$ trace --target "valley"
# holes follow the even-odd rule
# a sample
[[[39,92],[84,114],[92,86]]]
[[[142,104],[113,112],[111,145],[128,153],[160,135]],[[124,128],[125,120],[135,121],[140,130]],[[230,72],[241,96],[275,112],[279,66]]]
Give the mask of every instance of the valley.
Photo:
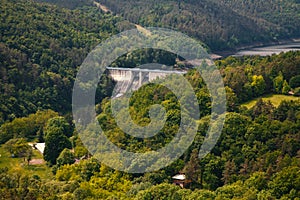
[[[259,0],[255,1],[235,0],[148,0],[95,0],[0,0],[0,188],[0,199],[11,200],[84,200],[115,199],[132,200],[220,200],[241,199],[262,200],[267,199],[298,200],[300,195],[300,61],[299,40],[288,43],[280,43],[300,37],[299,0]],[[147,26],[170,28],[184,33],[203,45],[208,52],[223,55],[214,59],[215,69],[200,59],[193,62],[196,68],[192,68],[180,55],[153,48],[138,49],[122,55],[107,67],[101,78],[96,70],[91,72],[99,79],[89,80],[90,71],[82,71],[81,78],[78,73],[87,56],[98,44],[123,31],[136,28],[145,36],[151,36]],[[79,104],[74,103],[74,87],[76,80],[83,95],[78,97]],[[106,59],[96,54],[90,63],[93,68]],[[199,153],[203,146],[212,148],[204,157]],[[75,108],[89,98],[95,101],[84,107]],[[43,144],[43,154],[32,147],[35,143]],[[174,161],[168,153],[178,153],[182,152]],[[225,115],[215,108],[223,105],[226,110]],[[192,90],[180,87],[183,79]],[[163,85],[161,81],[168,81],[176,90]],[[205,70],[205,77],[197,71],[197,66]],[[152,168],[166,164],[170,164],[153,172]],[[116,47],[113,51],[123,52],[127,48]],[[218,75],[222,77],[221,85],[214,80]],[[94,95],[89,95],[93,85],[97,86]],[[161,37],[159,42],[168,42],[171,38]],[[180,41],[177,47],[195,49],[186,46]],[[130,96],[124,94],[131,86],[133,90]],[[225,123],[214,123],[217,118],[223,118]],[[217,86],[215,91],[208,91],[211,85]],[[162,151],[172,143],[171,151]],[[146,169],[139,173],[128,173],[136,170]],[[172,71],[166,66],[174,66],[177,71]],[[84,124],[90,117],[94,123]],[[134,155],[128,162],[126,155]],[[120,163],[127,167],[120,171]],[[210,86],[204,80],[211,80]],[[106,50],[111,50],[110,46],[106,46]],[[175,75],[180,74],[181,80]],[[110,167],[104,162],[109,161]],[[190,130],[194,131],[191,137]]]

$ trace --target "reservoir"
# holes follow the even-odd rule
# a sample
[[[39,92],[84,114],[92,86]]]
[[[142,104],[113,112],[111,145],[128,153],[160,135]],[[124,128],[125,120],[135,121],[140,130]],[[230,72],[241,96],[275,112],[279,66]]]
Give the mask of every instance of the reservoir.
[[[245,55],[252,56],[256,56],[254,55],[263,56],[268,56],[274,54],[279,54],[282,52],[296,51],[300,51],[300,42],[298,39],[297,41],[289,43],[284,44],[267,46],[261,47],[256,47],[248,49],[241,50],[236,53],[233,55],[231,56],[247,56]]]

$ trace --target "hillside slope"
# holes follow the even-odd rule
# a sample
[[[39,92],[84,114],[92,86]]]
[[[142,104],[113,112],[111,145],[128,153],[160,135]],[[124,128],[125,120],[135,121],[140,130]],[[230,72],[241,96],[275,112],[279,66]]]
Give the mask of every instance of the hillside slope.
[[[50,108],[63,113],[71,110],[71,95],[73,84],[77,69],[90,50],[102,40],[117,32],[116,24],[119,19],[113,16],[104,14],[94,7],[87,7],[80,10],[71,10],[59,8],[48,4],[43,4],[22,0],[1,0],[0,9],[0,29],[1,31],[0,40],[0,122],[10,120],[16,117],[25,116],[40,109],[46,109]]]
[[[139,0],[109,0],[96,0],[111,9],[115,13],[119,14],[130,21],[145,26],[160,26],[177,29],[203,41],[207,44],[214,50],[232,49],[241,46],[252,44],[266,43],[295,37],[300,37],[299,28],[300,30],[300,13],[299,15],[300,6],[299,1],[281,0],[259,0],[255,1],[233,0],[174,0],[151,0],[147,1]]]

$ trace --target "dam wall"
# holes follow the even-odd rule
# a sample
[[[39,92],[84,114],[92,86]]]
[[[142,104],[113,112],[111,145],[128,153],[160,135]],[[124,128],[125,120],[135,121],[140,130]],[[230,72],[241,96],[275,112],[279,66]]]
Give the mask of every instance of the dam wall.
[[[159,78],[163,78],[171,74],[184,74],[188,72],[184,71],[170,70],[150,69],[130,68],[115,68],[107,67],[107,73],[111,78],[117,82],[117,83],[114,89],[113,96],[114,97],[121,96],[130,90],[133,91],[138,90],[143,84],[151,82]]]

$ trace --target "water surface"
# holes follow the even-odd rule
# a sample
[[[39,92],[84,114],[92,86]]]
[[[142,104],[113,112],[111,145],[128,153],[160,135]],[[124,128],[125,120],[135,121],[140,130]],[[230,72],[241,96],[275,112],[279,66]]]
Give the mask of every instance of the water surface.
[[[300,51],[300,41],[296,41],[298,42],[286,43],[288,44],[274,45],[269,46],[252,48],[244,50],[239,51],[235,54],[232,56],[238,56],[251,55],[268,56],[274,54],[279,54],[283,52],[296,51]]]

